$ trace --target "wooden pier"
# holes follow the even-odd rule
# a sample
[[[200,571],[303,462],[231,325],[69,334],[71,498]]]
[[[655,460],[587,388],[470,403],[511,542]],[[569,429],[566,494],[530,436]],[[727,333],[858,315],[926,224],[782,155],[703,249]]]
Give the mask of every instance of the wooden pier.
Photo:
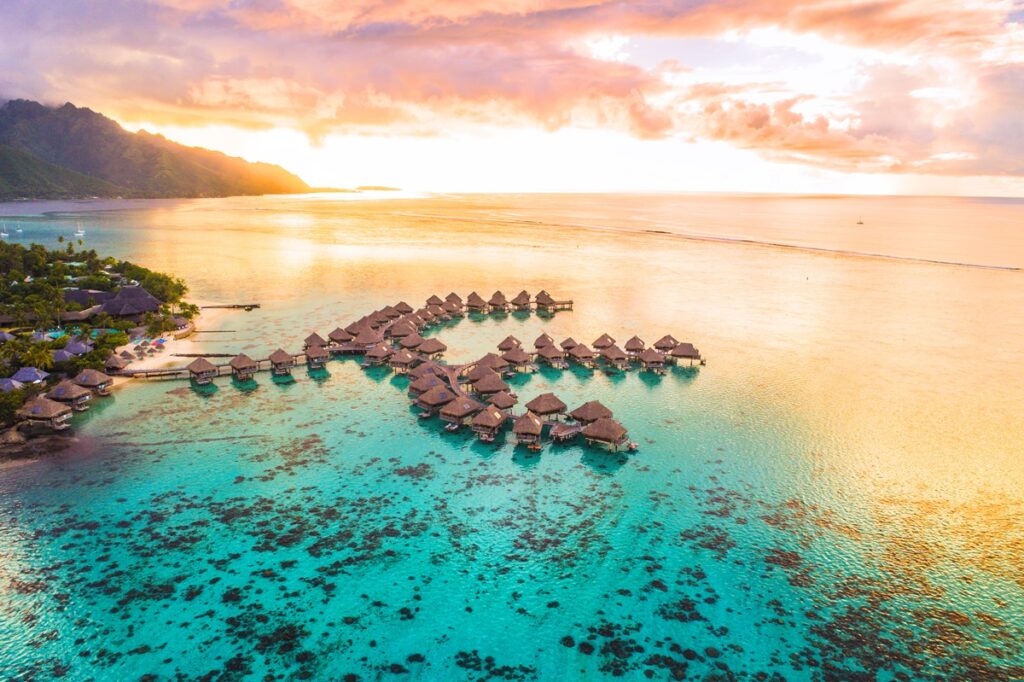
[[[238,304],[233,304],[211,305],[201,306],[201,309],[241,309],[246,311],[250,311],[261,307],[260,303],[242,303]]]

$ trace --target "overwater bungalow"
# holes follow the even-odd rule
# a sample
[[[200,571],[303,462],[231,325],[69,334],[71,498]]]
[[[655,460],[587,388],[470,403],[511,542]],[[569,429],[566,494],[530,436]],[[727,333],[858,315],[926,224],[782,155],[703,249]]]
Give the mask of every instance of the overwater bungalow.
[[[600,354],[609,365],[618,370],[625,370],[629,369],[629,364],[628,355],[615,344],[603,349]]]
[[[291,354],[279,348],[269,355],[268,359],[271,363],[272,376],[289,376],[295,364],[295,359]]]
[[[451,320],[451,314],[445,311],[441,305],[432,305],[427,307],[427,311],[432,315],[435,320],[439,319],[444,320]]]
[[[538,349],[555,344],[554,343],[554,339],[546,333],[543,333],[535,339],[534,344],[534,348]]]
[[[213,379],[220,373],[217,367],[204,358],[200,357],[193,360],[187,367],[192,381],[199,385],[205,385],[211,383]]]
[[[591,349],[584,344],[578,344],[568,351],[568,355],[572,360],[585,367],[593,368],[595,364],[595,355]]]
[[[510,413],[511,409],[516,405],[518,401],[516,397],[512,395],[509,391],[502,391],[489,396],[487,400],[492,405],[500,410]]]
[[[322,346],[310,346],[305,353],[307,368],[314,370],[323,368],[330,356],[329,352]]]
[[[420,360],[418,356],[409,351],[408,349],[402,348],[391,356],[389,363],[390,367],[398,374],[407,374],[412,367]]]
[[[463,316],[463,308],[462,306],[450,301],[445,301],[441,306],[442,310],[451,318]]]
[[[593,347],[600,352],[607,348],[612,346],[616,343],[615,339],[606,333],[604,333],[593,342]]]
[[[589,444],[598,443],[603,444],[616,451],[623,447],[629,447],[628,432],[621,424],[612,418],[608,417],[596,420],[582,428],[582,434]]]
[[[69,422],[73,410],[67,405],[54,401],[42,396],[38,396],[26,402],[16,413],[18,417],[26,420],[30,423],[44,426],[56,431],[60,431],[66,429],[70,426]]]
[[[460,381],[469,383],[473,383],[485,376],[489,374],[496,374],[495,370],[491,367],[485,364],[476,363],[467,371],[459,376]]]
[[[557,420],[566,413],[567,405],[551,392],[539,395],[527,403],[526,407],[529,412],[546,419]]]
[[[369,318],[372,325],[376,328],[382,327],[392,320],[383,310],[379,310],[370,314]]]
[[[338,327],[328,334],[328,339],[333,344],[341,344],[351,342],[354,336],[344,329]]]
[[[385,316],[390,320],[394,320],[400,318],[403,313],[393,306],[388,305],[381,309],[381,313]]]
[[[505,352],[515,348],[521,347],[521,341],[512,335],[509,335],[497,345],[499,351]]]
[[[602,404],[600,401],[595,400],[585,403],[571,412],[570,415],[573,419],[583,424],[589,424],[603,418],[609,418],[613,416],[612,411]]]
[[[442,420],[447,422],[454,427],[449,430],[456,430],[460,425],[469,423],[476,414],[486,407],[472,398],[460,397],[449,402],[442,407],[440,411],[440,416]]]
[[[403,300],[398,303],[393,307],[403,315],[408,315],[413,313],[414,311],[413,307]]]
[[[702,357],[698,349],[695,348],[691,343],[685,342],[681,342],[674,347],[670,353],[670,357],[674,359],[689,359],[691,366],[694,360],[702,360]]]
[[[418,317],[424,321],[424,325],[429,325],[434,323],[435,317],[428,308],[422,308],[413,313]]]
[[[304,351],[312,347],[317,346],[322,347],[327,345],[327,341],[317,333],[315,332],[305,338],[303,348]]]
[[[635,335],[625,343],[624,348],[627,354],[632,358],[638,357],[646,348],[646,344],[640,337]]]
[[[579,344],[572,337],[568,337],[559,344],[562,349],[567,352],[571,351],[575,347]]]
[[[644,369],[650,371],[657,373],[663,373],[664,371],[666,357],[665,354],[658,351],[653,348],[647,348],[638,357]]]
[[[409,323],[413,325],[417,330],[425,326],[426,322],[419,314],[415,313],[411,313],[402,317],[399,321],[404,321]]]
[[[503,293],[498,289],[487,302],[491,312],[507,312],[509,308],[509,302]]]
[[[654,343],[654,348],[662,352],[667,353],[674,349],[680,343],[671,334],[667,334]]]
[[[431,374],[427,374],[415,378],[410,384],[408,388],[410,394],[414,396],[421,395],[437,387],[448,387],[447,383],[439,375]]]
[[[459,295],[454,292],[450,292],[445,298],[445,302],[449,302],[455,304],[461,309],[463,306],[463,299]]]
[[[126,368],[127,366],[127,361],[114,353],[111,353],[105,361],[104,368],[107,373],[117,373]]]
[[[509,387],[496,372],[490,370],[490,373],[484,375],[473,383],[473,391],[482,396],[486,396],[509,391]]]
[[[400,347],[407,350],[412,350],[418,348],[423,343],[424,339],[419,333],[414,333],[407,336],[403,337],[399,343]]]
[[[432,360],[428,360],[410,370],[409,375],[410,379],[415,380],[425,376],[444,376],[446,372],[444,365]]]
[[[495,405],[492,404],[485,407],[474,416],[471,421],[471,428],[481,441],[488,442],[494,442],[503,425],[510,416]]]
[[[432,414],[438,409],[452,401],[457,397],[449,388],[442,386],[437,386],[419,396],[415,402],[416,406],[424,410],[427,417]]]
[[[543,310],[551,310],[556,306],[556,302],[548,292],[543,290],[535,296],[534,301],[538,309]]]
[[[487,311],[488,304],[477,292],[473,291],[468,296],[466,300],[466,306],[469,311],[482,313]]]
[[[430,308],[432,306],[441,306],[445,301],[436,295],[431,295],[426,301],[427,308]]]
[[[376,366],[385,364],[392,355],[393,351],[391,347],[385,343],[379,343],[368,350],[365,354],[364,366]]]
[[[489,367],[500,374],[509,369],[509,362],[504,359],[500,356],[492,352],[488,352],[474,363],[479,366]]]
[[[523,415],[515,419],[512,430],[517,442],[528,446],[532,449],[539,449],[543,427],[543,422],[540,417],[528,411]]]
[[[436,338],[427,338],[418,346],[417,351],[423,355],[432,359],[440,357],[447,349],[446,345]]]
[[[366,318],[361,318],[361,319],[351,323],[344,328],[344,331],[353,337],[357,336],[362,330],[371,326]]]
[[[531,356],[520,347],[516,346],[502,354],[502,359],[509,363],[512,369],[518,372],[532,370]]]
[[[389,328],[389,333],[391,337],[398,339],[417,333],[417,330],[415,326],[408,322],[398,321]]]
[[[552,367],[559,369],[567,369],[568,365],[565,360],[565,353],[560,349],[553,345],[549,345],[538,349],[537,354],[538,358]]]
[[[258,370],[258,363],[246,354],[240,353],[233,358],[229,363],[234,379],[241,382],[251,379]]]
[[[88,404],[92,397],[92,392],[88,389],[78,385],[70,380],[65,379],[59,383],[46,394],[47,398],[64,404],[69,406],[75,411],[84,411],[90,408]]]
[[[529,293],[523,290],[513,298],[510,302],[513,309],[518,311],[529,310],[531,306],[531,298]]]
[[[376,330],[367,328],[363,328],[353,340],[352,343],[356,346],[360,347],[364,352],[369,350],[375,346],[384,342],[384,337],[382,333]]]
[[[553,441],[558,442],[566,442],[576,437],[581,431],[581,425],[577,423],[559,423],[552,426],[549,433]]]

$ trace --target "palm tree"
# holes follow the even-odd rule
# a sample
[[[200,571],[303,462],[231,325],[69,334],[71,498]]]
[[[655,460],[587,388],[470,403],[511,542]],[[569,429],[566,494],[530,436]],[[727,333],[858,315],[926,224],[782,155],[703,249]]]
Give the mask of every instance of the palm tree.
[[[33,343],[24,348],[19,357],[20,362],[25,366],[33,366],[42,369],[48,369],[53,367],[53,358],[49,349],[45,344],[37,343]]]

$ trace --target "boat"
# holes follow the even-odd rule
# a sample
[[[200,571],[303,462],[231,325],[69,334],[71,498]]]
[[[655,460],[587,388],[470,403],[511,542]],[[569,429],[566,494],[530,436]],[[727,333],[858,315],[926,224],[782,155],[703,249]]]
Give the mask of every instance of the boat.
[[[78,228],[74,234],[74,236],[79,237],[84,237],[86,234],[84,230],[82,229],[80,225],[79,224]]]
[[[7,231],[5,224],[4,226],[0,227],[0,238],[5,238],[9,237],[9,235]]]

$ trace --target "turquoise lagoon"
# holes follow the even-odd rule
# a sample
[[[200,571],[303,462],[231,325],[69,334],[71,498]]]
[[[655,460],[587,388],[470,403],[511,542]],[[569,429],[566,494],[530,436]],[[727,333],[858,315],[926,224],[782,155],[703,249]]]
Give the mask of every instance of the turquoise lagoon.
[[[627,427],[641,449],[625,456],[574,444],[531,453],[508,443],[492,447],[417,418],[405,395],[405,379],[346,360],[331,361],[326,376],[277,385],[264,373],[249,390],[223,380],[203,395],[178,381],[130,385],[75,419],[76,446],[35,462],[7,462],[0,471],[0,670],[11,679],[599,679],[1012,679],[1024,676],[1024,465],[1021,458],[1024,358],[1019,271],[922,263],[915,259],[1021,266],[1020,204],[944,200],[651,197],[444,196],[362,201],[315,197],[17,206],[21,240],[50,243],[82,221],[89,246],[181,275],[201,300],[263,303],[261,310],[224,316],[205,342],[211,352],[268,353],[403,298],[416,306],[432,293],[545,290],[576,301],[574,313],[473,317],[435,329],[453,363],[478,357],[511,333],[529,344],[541,331],[589,343],[603,332],[653,341],[668,332],[695,343],[708,357],[707,367],[674,369],[666,376],[547,370],[512,380],[522,402],[550,389],[572,406],[600,398]],[[928,220],[935,234],[914,240]],[[869,235],[852,226],[868,215]],[[851,257],[854,250],[893,258]],[[873,226],[890,214],[900,224]]]

